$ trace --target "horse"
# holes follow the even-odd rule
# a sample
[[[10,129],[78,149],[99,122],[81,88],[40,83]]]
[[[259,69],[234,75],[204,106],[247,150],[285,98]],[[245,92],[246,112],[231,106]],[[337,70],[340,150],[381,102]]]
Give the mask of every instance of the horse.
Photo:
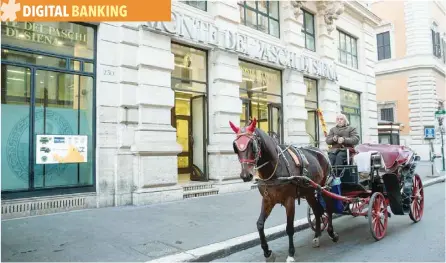
[[[316,231],[312,241],[313,247],[319,247],[319,238],[321,234],[321,220],[324,210],[316,198],[315,188],[310,186],[307,179],[311,180],[318,185],[325,186],[329,184],[329,177],[331,166],[327,155],[318,148],[310,146],[297,148],[286,145],[281,145],[274,139],[260,129],[256,128],[256,119],[254,118],[248,126],[240,128],[228,121],[237,138],[233,142],[234,153],[237,154],[241,167],[240,178],[245,182],[251,182],[254,177],[254,170],[258,171],[258,188],[262,198],[260,215],[257,221],[257,225],[261,246],[266,262],[275,262],[275,255],[269,248],[264,231],[264,224],[276,204],[280,204],[286,208],[286,230],[289,240],[289,245],[287,262],[294,262],[295,249],[293,240],[294,232],[295,204],[296,198],[300,206],[300,198],[305,199],[312,209],[316,219]],[[338,242],[339,236],[334,230],[332,223],[332,215],[335,210],[333,199],[327,196],[322,195],[326,204],[326,209],[328,221],[327,232],[333,242]],[[299,167],[296,162],[300,162]]]

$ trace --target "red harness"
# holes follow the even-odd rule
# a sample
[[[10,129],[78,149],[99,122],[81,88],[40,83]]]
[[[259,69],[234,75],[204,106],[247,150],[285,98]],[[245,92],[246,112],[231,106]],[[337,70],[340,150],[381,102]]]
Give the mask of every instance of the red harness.
[[[241,133],[237,134],[237,138],[234,140],[234,144],[238,151],[243,152],[246,150],[251,140],[253,141],[251,142],[258,145],[252,147],[257,147],[257,151],[253,149],[255,159],[241,159],[239,158],[240,163],[253,164],[255,165],[257,161],[261,156],[261,151],[255,136],[255,134],[248,132],[244,132],[246,133]]]

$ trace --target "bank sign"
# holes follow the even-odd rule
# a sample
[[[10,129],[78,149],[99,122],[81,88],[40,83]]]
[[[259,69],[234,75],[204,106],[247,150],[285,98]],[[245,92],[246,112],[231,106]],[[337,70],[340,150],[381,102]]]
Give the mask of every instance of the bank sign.
[[[263,41],[241,33],[228,30],[223,30],[211,23],[202,20],[198,18],[182,14],[176,11],[172,11],[172,22],[148,22],[145,24],[149,30],[163,33],[181,38],[231,51],[256,59],[303,72],[315,76],[319,76],[334,81],[338,79],[334,63],[330,65],[321,61],[303,55],[299,55],[282,47],[270,44]]]

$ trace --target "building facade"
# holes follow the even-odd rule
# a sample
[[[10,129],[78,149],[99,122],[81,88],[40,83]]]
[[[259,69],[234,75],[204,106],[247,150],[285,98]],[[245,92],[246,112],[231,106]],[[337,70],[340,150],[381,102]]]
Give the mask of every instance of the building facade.
[[[377,142],[377,111],[374,66],[376,59],[375,28],[381,20],[359,2],[268,1],[260,2],[239,1],[185,2],[172,3],[172,22],[104,23],[93,25],[66,23],[3,23],[2,30],[2,210],[3,215],[41,213],[86,207],[141,205],[212,194],[251,189],[252,184],[242,183],[239,177],[240,167],[232,146],[234,135],[227,122],[244,125],[253,117],[258,118],[258,127],[285,143],[326,147],[316,109],[322,109],[328,128],[334,126],[336,114],[343,111],[361,135],[361,142]],[[88,137],[87,159],[84,163],[64,164],[36,164],[36,151],[45,151],[41,147],[36,150],[38,134],[83,135]],[[20,118],[11,118],[12,114],[21,114]]]
[[[370,5],[373,12],[382,18],[382,23],[378,28],[376,32],[377,60],[376,69],[376,80],[379,120],[400,124],[400,144],[409,146],[418,152],[423,160],[429,160],[429,145],[430,141],[425,139],[425,128],[436,127],[436,137],[433,142],[435,153],[440,153],[441,144],[438,123],[434,115],[439,103],[446,100],[446,7],[443,1],[429,1],[425,2],[413,1],[371,1]],[[390,143],[389,135],[380,137],[380,143]]]

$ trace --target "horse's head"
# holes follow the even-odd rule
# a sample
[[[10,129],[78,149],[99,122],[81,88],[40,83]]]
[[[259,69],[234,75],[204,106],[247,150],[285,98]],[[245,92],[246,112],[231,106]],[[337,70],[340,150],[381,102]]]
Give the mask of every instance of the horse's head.
[[[257,162],[261,155],[261,150],[259,141],[257,136],[255,132],[256,128],[256,119],[254,119],[248,126],[240,128],[236,126],[230,121],[229,123],[232,129],[236,134],[236,138],[233,143],[234,152],[238,155],[238,158],[241,164],[242,170],[240,174],[241,179],[245,182],[252,181],[254,174],[254,168]]]

